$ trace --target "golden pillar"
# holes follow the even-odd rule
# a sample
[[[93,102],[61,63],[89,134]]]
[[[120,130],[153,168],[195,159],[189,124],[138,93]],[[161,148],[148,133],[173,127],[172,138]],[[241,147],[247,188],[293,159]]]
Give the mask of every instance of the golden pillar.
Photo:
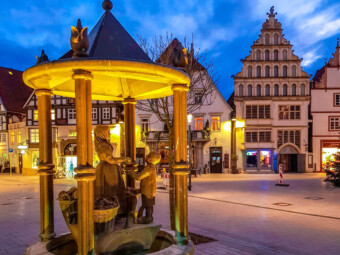
[[[40,89],[35,92],[38,99],[38,107],[39,133],[39,161],[38,172],[40,180],[40,223],[41,227],[40,236],[42,241],[47,241],[55,237],[54,228],[54,215],[53,182],[53,178],[54,168],[52,156],[52,132],[51,109],[51,96],[53,95],[50,90]]]
[[[189,173],[189,166],[190,166],[187,162],[187,97],[188,86],[181,84],[176,84],[171,87],[174,92],[174,100],[173,104],[174,114],[174,140],[175,158],[175,162],[173,168],[173,173],[175,176],[175,222],[177,241],[181,244],[187,242],[188,232],[188,209],[187,180],[187,176]]]
[[[75,81],[75,93],[76,115],[77,147],[77,166],[74,171],[78,174],[74,175],[78,185],[78,230],[79,234],[78,239],[78,255],[87,255],[94,254],[94,222],[93,218],[94,200],[94,190],[95,170],[92,165],[93,161],[92,125],[92,106],[91,85],[91,81],[93,77],[90,73],[84,70],[76,70],[72,77]]]
[[[125,98],[123,102],[124,108],[124,112],[125,134],[125,149],[126,157],[129,157],[131,160],[131,162],[126,164],[125,170],[137,171],[136,156],[136,149],[135,126],[135,110],[136,100],[133,98]],[[133,198],[129,197],[131,198],[127,198],[127,203],[128,217],[132,216],[131,213],[135,213],[136,199],[137,198]],[[126,177],[126,185],[129,187],[135,188],[135,180],[127,174]],[[135,220],[136,220],[136,213],[133,216]],[[127,219],[127,228],[129,223]]]

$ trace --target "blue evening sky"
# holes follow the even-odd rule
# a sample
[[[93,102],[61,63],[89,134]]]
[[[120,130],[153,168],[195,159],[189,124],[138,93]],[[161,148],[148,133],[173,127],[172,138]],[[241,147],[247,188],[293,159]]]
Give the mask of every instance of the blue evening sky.
[[[292,43],[295,54],[303,58],[303,69],[311,74],[323,66],[325,58],[329,59],[334,51],[340,30],[340,1],[334,0],[203,0],[113,0],[113,13],[130,34],[136,39],[138,35],[148,38],[169,32],[182,41],[185,36],[190,39],[193,32],[195,47],[207,51],[208,57],[212,58],[215,66],[215,71],[219,79],[218,87],[227,100],[233,90],[233,82],[231,75],[235,74],[241,70],[241,64],[240,60],[248,55],[252,44],[258,37],[262,24],[267,17],[266,13],[274,4],[278,19],[282,24],[284,36]],[[101,7],[102,0],[0,0],[0,66],[23,70],[35,64],[35,56],[40,55],[41,49],[45,50],[50,59],[56,59],[70,49],[69,42],[71,25],[76,25],[77,18],[81,18],[83,26],[88,26],[90,31],[104,12]]]

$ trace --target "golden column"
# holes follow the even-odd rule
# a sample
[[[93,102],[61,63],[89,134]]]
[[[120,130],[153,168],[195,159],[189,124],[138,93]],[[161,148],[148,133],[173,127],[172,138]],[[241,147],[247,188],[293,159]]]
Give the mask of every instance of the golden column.
[[[136,148],[135,127],[135,112],[136,100],[133,98],[125,98],[123,102],[124,108],[124,112],[125,134],[125,149],[126,157],[130,157],[131,161],[130,163],[126,163],[125,169],[135,171],[137,170],[136,157],[136,151],[135,146]],[[133,216],[135,220],[137,215],[131,215],[135,210],[136,198],[128,198],[127,203],[128,217]],[[135,180],[127,174],[126,177],[126,185],[129,187],[135,188]],[[127,219],[127,228],[129,223]]]
[[[77,163],[75,179],[77,180],[78,188],[78,255],[85,255],[94,254],[94,222],[93,218],[94,200],[94,190],[95,170],[92,165],[93,161],[92,125],[92,106],[91,85],[91,81],[93,77],[90,72],[83,70],[76,70],[72,77],[75,81],[75,93],[76,115],[77,147]]]
[[[39,161],[38,172],[40,180],[40,221],[41,231],[40,236],[42,241],[47,241],[55,237],[54,228],[54,215],[53,182],[53,178],[54,168],[52,156],[52,132],[51,109],[51,96],[53,95],[50,90],[44,89],[40,89],[35,92],[38,99],[38,107],[39,133]]]
[[[177,240],[179,244],[187,243],[188,231],[188,211],[187,180],[187,176],[189,172],[189,165],[187,161],[187,95],[188,87],[184,84],[176,84],[171,87],[174,92],[173,106],[174,112],[174,138],[175,160],[173,168],[173,173],[175,176],[175,223]]]

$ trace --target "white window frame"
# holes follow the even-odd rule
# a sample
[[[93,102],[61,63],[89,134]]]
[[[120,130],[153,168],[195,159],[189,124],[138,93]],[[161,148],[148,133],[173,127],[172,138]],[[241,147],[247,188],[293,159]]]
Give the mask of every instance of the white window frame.
[[[30,143],[39,143],[39,129],[29,129],[29,135]]]
[[[110,108],[102,108],[102,119],[105,120],[110,120]]]
[[[96,108],[92,108],[92,120],[97,120],[98,116],[98,109]]]

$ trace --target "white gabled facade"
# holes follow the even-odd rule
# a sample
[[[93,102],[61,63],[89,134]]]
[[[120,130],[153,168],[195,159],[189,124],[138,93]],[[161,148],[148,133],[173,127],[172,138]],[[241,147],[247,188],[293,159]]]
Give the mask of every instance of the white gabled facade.
[[[202,170],[207,166],[211,173],[219,173],[228,172],[230,168],[230,150],[231,128],[230,118],[232,109],[214,84],[214,90],[211,96],[215,98],[213,104],[209,105],[204,105],[195,111],[191,113],[192,117],[191,123],[188,123],[188,130],[190,125],[192,141],[192,162],[193,168]],[[136,110],[136,126],[137,162],[139,157],[142,158],[143,153],[148,154],[150,150],[158,150],[161,154],[162,158],[161,162],[161,166],[167,167],[168,157],[168,132],[164,128],[164,123],[160,122],[154,113]],[[209,127],[207,130],[207,121]]]
[[[309,90],[309,75],[301,69],[301,60],[293,53],[292,46],[283,36],[281,25],[275,18],[276,14],[272,8],[268,14],[269,18],[263,23],[259,39],[254,42],[249,56],[242,60],[243,64],[242,71],[234,77],[234,89],[235,93],[234,100],[237,120],[245,120],[244,141],[237,139],[237,154],[238,158],[237,167],[249,173],[254,172],[269,172],[276,171],[279,164],[282,164],[284,171],[301,172],[309,171],[307,162],[308,146],[308,109],[310,101]]]
[[[317,71],[311,82],[311,113],[313,121],[312,135],[313,145],[313,160],[315,171],[322,171],[331,167],[331,163],[334,159],[334,154],[340,151],[340,84],[340,50],[339,43],[338,41],[335,53],[333,53],[333,57],[326,63],[324,67]]]

